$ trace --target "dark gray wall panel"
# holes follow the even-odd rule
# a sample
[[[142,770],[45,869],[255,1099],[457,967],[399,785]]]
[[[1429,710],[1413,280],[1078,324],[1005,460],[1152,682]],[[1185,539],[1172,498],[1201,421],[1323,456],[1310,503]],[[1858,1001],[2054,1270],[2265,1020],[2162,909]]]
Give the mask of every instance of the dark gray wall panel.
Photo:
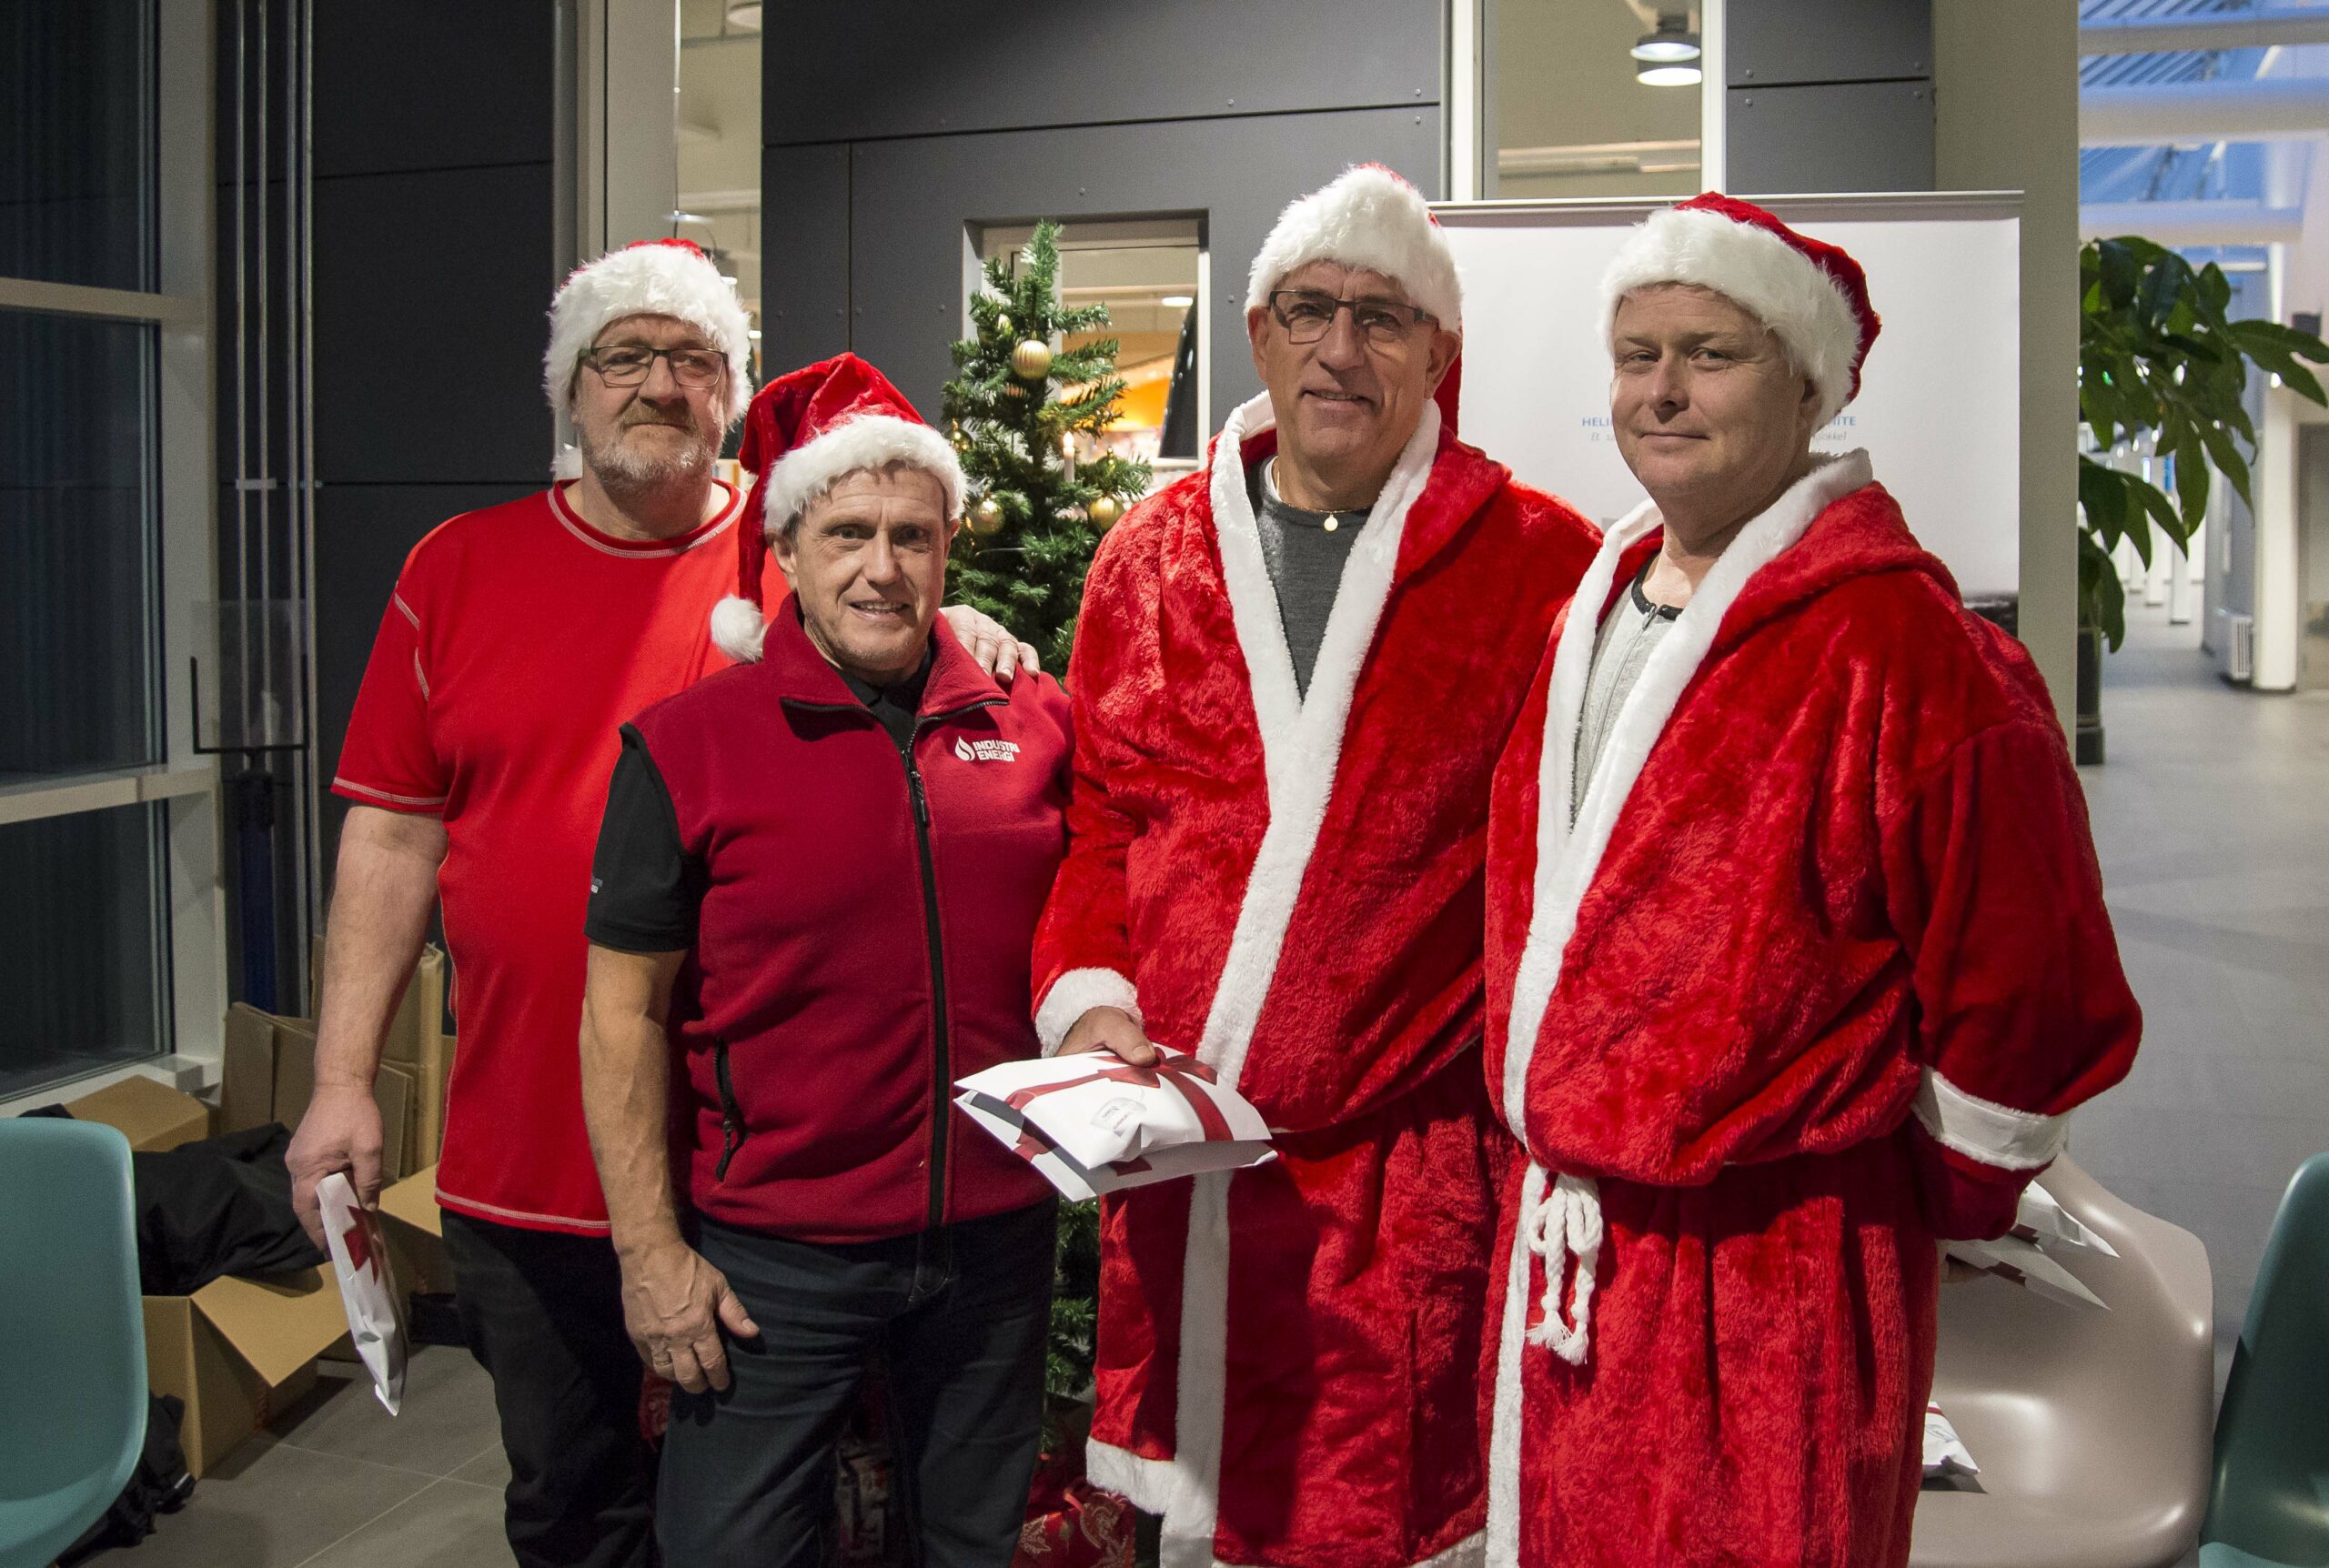
[[[398,0],[393,5],[326,4],[315,7],[315,171],[321,176],[549,161],[553,156],[554,6],[549,3],[479,5],[473,0]]]
[[[1817,83],[1859,82],[1929,76],[1932,71],[1931,0],[1731,0],[1726,9],[1726,81],[1730,87]]]
[[[549,303],[555,286],[551,222],[552,167],[547,164],[318,179],[314,186],[316,295],[315,342],[317,461],[324,483],[539,482],[551,462],[552,420],[539,387]]]
[[[762,136],[772,145],[1375,106],[1436,104],[1439,96],[1441,9],[1435,0],[1337,0],[1332,6],[1232,0],[1141,0],[1141,4],[1095,6],[1062,0],[860,0],[812,5],[769,8]]]
[[[1359,161],[1380,161],[1433,194],[1438,189],[1439,114],[1399,109],[942,137],[865,144],[854,147],[851,347],[881,367],[932,417],[950,368],[948,347],[961,322],[965,223],[1203,214],[1212,257],[1211,338],[1214,419],[1258,389],[1242,321],[1245,282],[1251,261],[1285,204]]]
[[[325,487],[316,502],[316,660],[318,699],[316,749],[319,773],[328,779],[336,768],[357,694],[387,600],[408,551],[428,532],[450,517],[519,498],[542,487],[536,483],[501,486],[426,485]],[[331,865],[347,804],[326,793],[323,803],[325,865]]]
[[[1916,191],[1934,188],[1933,92],[1927,83],[1862,84],[1728,90],[1728,189],[1741,195]]]
[[[763,160],[763,207],[771,219],[761,228],[763,294],[761,361],[764,378],[827,357],[849,347],[850,232],[849,227],[850,149],[842,145],[767,148]]]

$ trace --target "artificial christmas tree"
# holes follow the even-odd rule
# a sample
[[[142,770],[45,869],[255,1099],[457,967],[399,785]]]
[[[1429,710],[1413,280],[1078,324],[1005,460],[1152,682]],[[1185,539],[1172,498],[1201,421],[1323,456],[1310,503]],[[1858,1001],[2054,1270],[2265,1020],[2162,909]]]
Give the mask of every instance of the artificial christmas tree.
[[[1116,339],[1097,339],[1064,350],[1054,344],[1109,324],[1105,306],[1064,307],[1058,299],[1059,225],[1046,220],[1017,256],[991,259],[970,305],[974,335],[952,346],[957,375],[944,387],[942,416],[978,497],[950,563],[947,602],[968,604],[996,618],[1042,652],[1046,668],[1064,674],[1086,570],[1100,534],[1146,490],[1148,465],[1094,448],[1094,440],[1113,418],[1125,383],[1115,374]]]

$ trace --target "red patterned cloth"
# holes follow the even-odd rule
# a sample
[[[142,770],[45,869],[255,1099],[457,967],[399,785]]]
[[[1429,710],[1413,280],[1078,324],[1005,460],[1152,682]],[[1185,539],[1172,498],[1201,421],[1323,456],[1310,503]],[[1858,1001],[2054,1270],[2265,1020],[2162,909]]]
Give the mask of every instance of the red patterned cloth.
[[[1034,1481],[1013,1568],[1133,1568],[1135,1513],[1124,1497],[1095,1486],[1084,1475],[1080,1444],[1047,1457]]]

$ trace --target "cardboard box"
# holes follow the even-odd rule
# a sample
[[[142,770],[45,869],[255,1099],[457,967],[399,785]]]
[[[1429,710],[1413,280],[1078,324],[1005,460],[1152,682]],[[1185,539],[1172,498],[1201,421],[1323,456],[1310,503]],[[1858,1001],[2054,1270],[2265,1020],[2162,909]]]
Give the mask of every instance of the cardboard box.
[[[314,1094],[317,1039],[313,1023],[307,1020],[274,1019],[275,1050],[271,1098],[271,1120],[296,1131]]]
[[[449,964],[445,952],[433,944],[424,945],[411,978],[383,1041],[383,1060],[412,1065],[429,1059],[433,1043],[442,1037]]]
[[[382,1175],[384,1182],[393,1182],[406,1175],[410,1138],[411,1113],[417,1091],[413,1068],[384,1060],[375,1081],[374,1096],[380,1113],[383,1133],[382,1154]]]
[[[381,1073],[375,1089],[383,1111],[384,1167],[391,1178],[436,1161],[440,1151],[446,1094],[456,1041],[442,1027],[449,970],[444,952],[433,946],[426,947],[383,1040]],[[313,1094],[316,1028],[313,1020],[277,1017],[238,1003],[227,1015],[226,1081],[222,1094],[222,1130],[237,1131],[272,1120],[295,1128]],[[401,1088],[388,1081],[394,1072],[403,1075]],[[391,1101],[400,1091],[405,1097],[401,1107]]]
[[[210,1109],[193,1097],[142,1076],[133,1076],[66,1103],[65,1109],[76,1120],[97,1121],[119,1129],[127,1138],[134,1152],[159,1152],[210,1136]]]
[[[147,1296],[143,1301],[149,1383],[153,1390],[185,1401],[180,1439],[191,1473],[201,1477],[253,1433],[281,1415],[314,1384],[316,1359],[347,1334],[347,1323],[336,1281],[327,1267],[262,1280],[221,1278],[189,1296]]]
[[[272,1121],[275,1050],[275,1019],[245,1002],[235,1002],[227,1012],[224,1026],[224,1060],[218,1119],[221,1132],[237,1132]]]
[[[452,1271],[442,1241],[442,1211],[436,1199],[437,1166],[433,1164],[383,1190],[378,1204],[398,1278],[408,1293],[433,1294],[450,1293],[454,1289]]]

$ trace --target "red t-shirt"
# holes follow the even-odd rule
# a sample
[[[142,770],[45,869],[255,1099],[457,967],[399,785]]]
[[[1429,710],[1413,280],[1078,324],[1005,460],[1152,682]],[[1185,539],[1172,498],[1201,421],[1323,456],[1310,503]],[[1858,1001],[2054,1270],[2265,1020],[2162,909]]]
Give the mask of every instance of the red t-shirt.
[[[560,488],[448,520],[408,555],[377,637],[331,787],[356,803],[442,817],[449,842],[439,881],[456,982],[459,1034],[438,1182],[443,1205],[479,1219],[537,1230],[604,1235],[610,1227],[581,1112],[578,1043],[585,966],[584,920],[592,855],[623,721],[730,663],[707,634],[712,607],[734,588],[737,494],[727,487],[717,518],[681,538],[652,543],[612,538],[581,520]],[[787,589],[771,566],[763,602],[779,602]]]

